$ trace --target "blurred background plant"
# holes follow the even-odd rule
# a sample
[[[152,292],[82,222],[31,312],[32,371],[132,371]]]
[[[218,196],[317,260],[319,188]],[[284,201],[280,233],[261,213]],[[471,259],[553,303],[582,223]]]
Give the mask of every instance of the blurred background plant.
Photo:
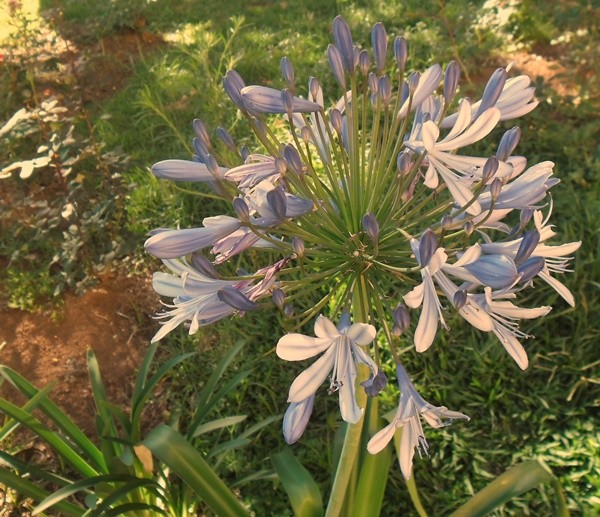
[[[2,128],[21,108],[33,114],[44,102],[67,108],[44,134],[35,118],[24,121],[2,137],[1,168],[47,155],[39,147],[51,147],[54,132],[67,159],[80,156],[88,138],[94,153],[74,163],[72,172],[62,179],[52,161],[22,180],[16,167],[0,184],[3,202],[1,215],[2,296],[13,305],[38,310],[61,297],[54,294],[93,275],[94,267],[137,248],[134,264],[151,262],[138,257],[147,230],[157,226],[193,226],[219,209],[212,200],[199,199],[190,187],[160,182],[148,172],[148,166],[166,157],[190,158],[191,120],[200,116],[214,133],[218,125],[228,128],[239,143],[249,143],[218,81],[223,69],[234,64],[249,83],[267,84],[278,76],[279,61],[285,54],[293,57],[299,85],[311,75],[324,79],[323,90],[332,91],[323,50],[331,40],[330,23],[336,14],[343,13],[357,41],[368,41],[369,26],[381,19],[390,33],[405,35],[409,42],[412,67],[459,58],[468,81],[461,94],[477,95],[481,77],[511,61],[535,81],[541,106],[519,124],[524,134],[522,152],[534,162],[553,160],[561,182],[553,208],[563,242],[584,240],[568,282],[579,306],[571,310],[547,289],[539,286],[540,298],[557,306],[540,327],[530,329],[538,338],[530,346],[531,367],[525,374],[517,370],[491,340],[482,342],[467,329],[443,337],[434,362],[413,355],[409,362],[422,395],[462,409],[473,418],[459,433],[440,430],[431,434],[430,457],[415,463],[415,477],[424,507],[433,515],[445,515],[511,466],[531,458],[544,461],[561,480],[572,513],[593,516],[600,504],[600,434],[597,423],[600,388],[599,360],[597,351],[600,274],[597,214],[600,207],[600,127],[597,122],[600,99],[598,84],[600,8],[592,0],[551,2],[460,0],[410,0],[400,3],[377,0],[246,3],[236,0],[195,3],[170,0],[137,3],[129,23],[120,25],[118,1],[101,3],[109,22],[98,28],[98,3],[73,0],[40,0],[45,28],[54,23],[58,36],[67,38],[74,52],[36,68],[32,87],[22,66],[3,66],[0,71]],[[181,407],[182,419],[193,410],[187,403],[198,383],[208,379],[224,352],[244,336],[256,362],[255,373],[223,396],[223,405],[234,414],[245,414],[249,404],[259,420],[286,410],[280,386],[288,386],[296,372],[276,367],[274,329],[282,327],[278,314],[225,321],[190,338],[181,330],[161,342],[168,355],[201,348],[203,352],[174,367],[168,381],[172,403]],[[334,416],[337,400],[329,400],[314,409],[313,420],[294,455],[316,476],[322,493],[329,491],[332,457],[322,451],[331,449],[339,423]],[[81,101],[95,86],[81,79],[95,54],[109,53],[108,35],[123,43],[130,30],[138,35],[122,74],[113,74],[120,87],[113,95]],[[272,468],[269,455],[282,447],[278,423],[265,427],[259,441],[224,458],[226,483]],[[260,480],[239,490],[244,501],[258,515],[291,515],[286,495],[272,479]],[[493,515],[544,515],[553,508],[552,488],[547,485],[513,499]],[[412,506],[398,469],[391,469],[382,514],[409,512]],[[69,238],[81,243],[71,263],[52,260]],[[163,44],[148,50],[148,32],[161,38]],[[60,215],[71,202],[75,224]],[[36,130],[32,138],[17,136],[31,123]],[[41,71],[50,69],[55,82],[48,83]],[[72,223],[79,229],[71,237],[64,237]],[[380,402],[392,410],[395,399]],[[3,49],[3,65],[10,53]],[[536,306],[535,294],[527,303]],[[92,231],[82,222],[89,219]]]

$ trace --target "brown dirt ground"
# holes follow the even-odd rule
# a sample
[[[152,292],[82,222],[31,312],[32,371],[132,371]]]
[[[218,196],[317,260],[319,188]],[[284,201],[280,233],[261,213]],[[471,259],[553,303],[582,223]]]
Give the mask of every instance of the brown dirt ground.
[[[94,410],[86,363],[87,350],[91,349],[96,354],[109,399],[121,407],[126,408],[130,399],[136,372],[157,324],[150,317],[158,308],[157,297],[151,288],[149,277],[132,277],[114,271],[101,274],[98,285],[79,297],[72,294],[65,295],[63,312],[55,322],[49,314],[33,314],[18,310],[0,309],[0,362],[14,369],[40,388],[56,380],[56,384],[50,396],[89,436],[94,436]],[[0,395],[17,403],[25,400],[6,381],[0,388]]]

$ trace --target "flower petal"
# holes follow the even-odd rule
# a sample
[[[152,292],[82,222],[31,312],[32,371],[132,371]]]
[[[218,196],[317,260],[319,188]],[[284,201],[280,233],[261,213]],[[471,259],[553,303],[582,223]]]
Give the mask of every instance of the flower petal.
[[[297,333],[292,333],[281,337],[277,344],[276,353],[282,359],[289,361],[297,361],[306,359],[314,356],[322,352],[329,347],[332,343],[331,339],[325,338],[316,338]]]
[[[390,441],[393,437],[396,430],[396,421],[394,420],[393,422],[382,429],[375,434],[369,441],[367,445],[367,449],[370,454],[376,454],[385,448]]]
[[[288,399],[288,402],[301,402],[314,394],[319,387],[325,380],[333,367],[335,359],[336,347],[330,347],[321,357],[299,375],[295,379],[290,387]]]
[[[377,332],[374,326],[369,324],[361,323],[355,323],[349,327],[349,328],[346,332],[346,336],[355,343],[359,345],[367,345],[371,343],[375,338]]]
[[[331,339],[329,340],[335,339],[340,336],[340,332],[330,319],[324,316],[320,315],[317,319],[315,323],[314,330],[315,334],[318,338]]]

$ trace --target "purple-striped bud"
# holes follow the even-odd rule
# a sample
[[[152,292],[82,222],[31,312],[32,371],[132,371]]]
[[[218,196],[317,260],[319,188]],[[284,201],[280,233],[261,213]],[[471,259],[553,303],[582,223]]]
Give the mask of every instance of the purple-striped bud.
[[[299,175],[304,174],[304,166],[300,157],[299,153],[293,145],[290,144],[285,147],[283,154],[285,160],[290,170]]]
[[[284,415],[283,422],[283,434],[287,443],[291,445],[300,439],[305,430],[313,410],[315,396],[314,394],[301,402],[291,402]]]
[[[284,108],[287,114],[291,117],[293,110],[294,102],[292,93],[287,89],[281,90],[281,100]]]
[[[531,257],[521,264],[517,269],[518,272],[521,276],[519,280],[519,283],[523,284],[528,282],[540,273],[544,269],[545,265],[545,261],[543,257]]]
[[[533,209],[529,208],[525,208],[521,210],[520,215],[520,228],[524,228],[529,223],[532,218],[533,214]]]
[[[321,87],[319,82],[317,78],[313,77],[310,77],[308,82],[308,86],[310,94],[313,100],[318,98]]]
[[[255,114],[269,113],[276,114],[286,114],[287,110],[282,101],[282,91],[268,87],[256,85],[243,87],[240,92],[247,110]],[[307,113],[319,111],[321,108],[319,104],[297,97],[292,97],[292,102],[291,111],[295,113]]]
[[[288,318],[292,318],[294,315],[295,314],[295,310],[293,306],[291,305],[285,305],[283,312],[284,312],[284,316]]]
[[[287,57],[283,57],[280,63],[280,70],[288,88],[294,91],[295,85],[295,76],[294,71],[292,65],[290,61]]]
[[[275,168],[280,175],[284,175],[287,170],[287,163],[285,159],[278,157],[277,157],[274,162]]]
[[[205,125],[200,119],[195,119],[193,122],[193,128],[199,141],[202,143],[207,150],[210,150],[212,147],[209,135]]]
[[[209,151],[201,141],[195,136],[192,141],[196,157],[200,162],[205,163],[206,157],[209,153]]]
[[[343,117],[341,113],[338,109],[334,108],[329,111],[329,116],[331,124],[334,129],[338,134],[341,133],[343,125]]]
[[[384,106],[388,107],[390,103],[391,99],[391,85],[389,77],[386,75],[380,77],[378,83],[378,94],[383,102]]]
[[[362,221],[362,225],[365,232],[374,243],[378,240],[379,232],[379,226],[377,221],[375,217],[372,213],[368,213],[363,216]]]
[[[474,233],[475,227],[472,221],[468,221],[464,224],[463,229],[463,230],[466,236],[468,237]]]
[[[300,257],[304,256],[305,250],[305,243],[303,239],[299,237],[296,236],[292,238],[291,244],[295,254],[299,257]]]
[[[485,88],[480,105],[476,113],[475,118],[479,117],[484,112],[495,105],[503,90],[507,77],[507,71],[503,68],[498,68],[491,76]]]
[[[338,15],[333,22],[333,37],[336,45],[339,50],[345,68],[349,73],[353,73],[355,68],[354,47],[350,31],[346,22],[342,16]]]
[[[410,170],[413,164],[412,156],[407,152],[400,152],[397,157],[397,168],[400,175],[406,175]]]
[[[239,220],[243,222],[249,222],[249,209],[247,204],[242,197],[235,197],[232,202],[233,207]]]
[[[370,65],[370,58],[367,50],[362,50],[359,55],[359,67],[364,77],[368,76]]]
[[[217,127],[217,136],[225,145],[228,149],[237,154],[237,147],[230,134],[226,129],[222,127]]]
[[[300,131],[300,135],[302,139],[305,143],[309,143],[312,139],[312,133],[309,127],[307,126],[303,126]]]
[[[234,70],[228,70],[223,80],[223,85],[224,89],[227,94],[236,105],[240,109],[245,112],[246,110],[243,99],[240,92],[245,87],[245,83],[239,74]]]
[[[405,102],[409,99],[410,93],[410,89],[408,83],[409,82],[404,81],[402,87],[400,101],[400,105],[404,105]]]
[[[338,49],[335,45],[330,44],[328,47],[328,58],[331,70],[336,80],[341,87],[345,90],[346,86],[344,68],[341,55]]]
[[[529,231],[524,234],[516,254],[514,260],[516,264],[520,264],[529,258],[538,245],[540,241],[540,234],[537,228]]]
[[[272,299],[274,304],[281,310],[283,310],[285,303],[285,301],[286,297],[284,292],[279,288],[275,288],[272,293]]]
[[[386,61],[388,37],[384,26],[380,21],[373,26],[371,35],[373,50],[378,73],[381,74],[386,66]]]
[[[360,48],[356,46],[353,46],[354,68],[353,66],[353,69],[356,69],[358,67],[360,55]]]
[[[501,179],[499,178],[495,178],[491,183],[489,189],[492,202],[493,202],[497,199],[500,194],[501,193],[503,184]]]
[[[393,321],[393,326],[392,331],[394,335],[399,336],[403,334],[410,326],[410,318],[408,310],[404,304],[399,304],[395,309],[392,315]]]
[[[202,255],[195,252],[192,256],[191,260],[193,268],[195,269],[203,275],[209,278],[216,279],[220,278],[218,273],[209,259]]]
[[[491,156],[493,157],[488,158],[484,165],[482,172],[482,182],[486,185],[496,173],[499,167],[499,161],[495,156]]]
[[[376,74],[372,72],[368,74],[368,78],[367,81],[369,88],[369,89],[373,94],[377,94],[378,92],[378,78]]]
[[[266,196],[269,207],[274,214],[277,219],[284,219],[286,216],[287,206],[287,202],[285,194],[281,187],[276,187],[276,188],[268,192]]]
[[[205,157],[205,163],[208,169],[214,177],[218,177],[219,175],[219,169],[218,164],[214,157],[212,155],[208,154]]]
[[[218,299],[237,310],[245,312],[259,309],[260,305],[252,301],[237,289],[231,286],[225,286],[217,292]]]
[[[499,160],[506,162],[511,155],[518,144],[521,136],[521,129],[518,127],[514,127],[504,133],[499,143],[498,150],[496,154]]]
[[[453,219],[452,217],[448,215],[444,215],[440,223],[442,229],[445,230],[449,229],[451,227],[453,223]]]
[[[460,77],[460,67],[456,61],[452,61],[447,65],[444,81],[444,98],[446,103],[450,103],[454,97],[459,83]]]
[[[465,306],[467,302],[467,291],[462,289],[460,289],[455,292],[453,299],[453,304],[457,310],[459,310]]]
[[[395,60],[399,70],[402,71],[404,70],[407,58],[407,45],[406,40],[402,37],[399,36],[395,38],[393,48]]]
[[[517,279],[518,275],[516,266],[513,260],[509,257],[499,254],[492,255],[484,255],[475,261],[464,266],[467,271],[480,281],[482,285],[488,286],[497,289],[501,289],[511,286]]]
[[[419,73],[417,72],[412,72],[409,77],[408,79],[408,83],[409,95],[413,95],[415,92],[418,86],[421,77]]]
[[[427,266],[437,248],[437,238],[435,234],[431,229],[427,229],[422,235],[419,242],[419,264],[423,267]]]
[[[251,154],[251,153],[248,147],[244,145],[240,149],[240,154],[242,158],[242,159],[245,163],[246,161]]]

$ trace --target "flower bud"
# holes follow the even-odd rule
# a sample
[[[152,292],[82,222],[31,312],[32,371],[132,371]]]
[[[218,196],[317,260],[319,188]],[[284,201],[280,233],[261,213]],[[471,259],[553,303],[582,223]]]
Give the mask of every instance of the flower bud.
[[[207,150],[210,150],[212,147],[209,135],[205,125],[200,119],[195,119],[193,122],[193,128],[199,141],[200,141]]]
[[[392,332],[397,336],[401,335],[409,328],[410,324],[410,318],[408,310],[404,304],[399,304],[395,309],[392,316],[393,320],[393,325]]]
[[[406,175],[410,170],[413,164],[411,155],[407,152],[400,152],[397,157],[397,168],[400,175]]]
[[[248,298],[237,289],[231,286],[225,286],[217,292],[218,299],[237,310],[245,312],[258,309],[259,305]]]
[[[225,91],[238,108],[242,110],[242,111],[246,111],[243,99],[241,95],[241,89],[245,87],[245,83],[239,74],[234,70],[228,70],[223,80],[223,86]]]
[[[217,136],[228,148],[228,149],[237,154],[237,148],[234,141],[229,133],[226,129],[222,127],[217,127]]]
[[[427,266],[437,248],[437,238],[435,234],[431,229],[427,229],[422,235],[419,242],[419,264],[423,267]]]
[[[288,88],[294,91],[295,85],[295,76],[294,71],[292,65],[290,61],[287,57],[283,57],[280,63],[280,70]]]
[[[532,218],[533,214],[533,210],[530,208],[525,208],[521,210],[520,215],[520,228],[524,228],[529,223]]]
[[[366,394],[371,397],[377,396],[387,385],[387,378],[382,371],[378,371],[378,372],[375,376],[371,375],[367,380],[361,383],[361,386],[363,386]]]
[[[491,183],[489,188],[490,190],[490,195],[493,203],[496,200],[500,194],[501,193],[503,184],[502,185],[502,180],[498,178],[495,178]]]
[[[343,117],[341,113],[338,109],[334,108],[329,111],[329,116],[332,126],[337,133],[341,133],[343,124]]]
[[[366,50],[362,50],[359,55],[359,67],[364,77],[368,76],[370,65],[370,58],[368,53]]]
[[[240,221],[245,222],[249,222],[249,209],[247,204],[244,199],[240,197],[233,198],[232,204],[237,216]]]
[[[290,118],[293,112],[293,95],[287,88],[281,91],[281,99],[283,106],[286,111],[286,112]]]
[[[331,70],[336,80],[341,87],[345,90],[346,88],[344,68],[341,55],[337,47],[331,44],[328,47],[328,58]]]
[[[290,170],[299,175],[304,174],[304,168],[299,153],[293,145],[290,144],[285,147],[283,154],[285,160]]]
[[[378,92],[378,78],[376,74],[372,72],[368,74],[368,78],[367,81],[369,88],[369,89],[373,94],[377,94]]]
[[[386,75],[379,78],[378,85],[378,93],[381,98],[383,102],[384,106],[388,107],[390,103],[391,99],[391,85],[389,77]]]
[[[314,77],[310,77],[308,83],[309,91],[311,96],[313,100],[317,99],[319,96],[319,92],[321,91],[321,87],[319,81]]]
[[[498,68],[491,76],[485,88],[480,105],[476,113],[475,118],[479,117],[484,112],[495,105],[503,90],[507,77],[507,71],[503,68]]]
[[[467,237],[471,235],[474,231],[475,227],[472,221],[468,221],[464,224],[463,229]]]
[[[525,233],[522,239],[514,259],[515,263],[519,264],[523,262],[529,258],[538,245],[540,241],[540,233],[536,228]]]
[[[283,310],[285,303],[285,299],[286,297],[284,292],[279,288],[275,288],[272,293],[272,299],[275,305],[281,310]]]
[[[290,318],[294,316],[295,312],[295,310],[293,306],[291,305],[285,305],[283,312],[285,317]]]
[[[251,154],[251,153],[247,146],[246,147],[245,145],[240,148],[240,154],[244,162],[246,162],[246,161]]]
[[[447,214],[443,216],[443,217],[440,224],[442,229],[445,230],[449,229],[452,226],[453,222],[453,218]]]
[[[406,40],[402,37],[399,36],[395,38],[393,48],[395,60],[399,70],[402,71],[404,70],[407,58],[407,45]]]
[[[309,143],[312,139],[312,133],[309,127],[307,126],[303,126],[300,131],[300,135],[302,139],[305,143]]]
[[[342,16],[338,15],[333,22],[333,37],[336,45],[339,50],[345,68],[349,73],[353,73],[355,65],[354,56],[354,46],[348,25]]]
[[[192,255],[191,261],[193,268],[205,276],[212,279],[218,279],[219,275],[210,260],[204,256],[196,253]]]
[[[420,79],[420,75],[418,72],[414,72],[409,75],[408,81],[409,95],[413,95],[415,92],[419,83]]]
[[[459,81],[460,77],[460,67],[456,61],[452,61],[447,65],[444,81],[444,98],[446,103],[450,103],[455,96]]]
[[[287,163],[284,158],[277,157],[274,162],[275,167],[278,173],[281,175],[285,174],[287,170]]]
[[[295,254],[299,257],[300,257],[304,256],[305,250],[305,243],[303,239],[299,237],[296,236],[292,238],[291,244]]]
[[[377,70],[380,75],[383,71],[386,64],[386,60],[388,37],[384,26],[380,21],[373,26],[371,36],[373,49]]]
[[[305,430],[313,410],[315,395],[313,394],[301,402],[291,402],[286,411],[283,420],[283,432],[286,442],[291,445],[292,444],[299,440]]]
[[[455,292],[453,299],[453,304],[457,310],[459,310],[466,305],[468,299],[466,290],[460,289]]]
[[[521,136],[521,129],[518,127],[514,127],[504,133],[501,139],[499,144],[497,154],[498,160],[506,162],[511,155],[518,144]]]
[[[268,192],[266,196],[269,207],[274,214],[277,219],[283,219],[286,217],[287,203],[286,197],[284,192],[281,187],[276,187],[276,188]]]
[[[377,221],[375,217],[372,213],[368,213],[363,216],[362,221],[363,228],[365,232],[374,243],[378,240],[379,230],[379,226]]]
[[[219,171],[219,169],[218,164],[213,156],[209,154],[208,153],[205,157],[205,163],[207,167],[211,173],[214,177],[218,177]]]
[[[209,151],[203,143],[196,137],[194,137],[192,142],[197,159],[204,164],[206,161],[206,157],[209,153]]]
[[[482,180],[483,184],[487,184],[496,173],[498,169],[499,165],[498,159],[494,155],[493,157],[488,158],[484,165],[482,172]]]

